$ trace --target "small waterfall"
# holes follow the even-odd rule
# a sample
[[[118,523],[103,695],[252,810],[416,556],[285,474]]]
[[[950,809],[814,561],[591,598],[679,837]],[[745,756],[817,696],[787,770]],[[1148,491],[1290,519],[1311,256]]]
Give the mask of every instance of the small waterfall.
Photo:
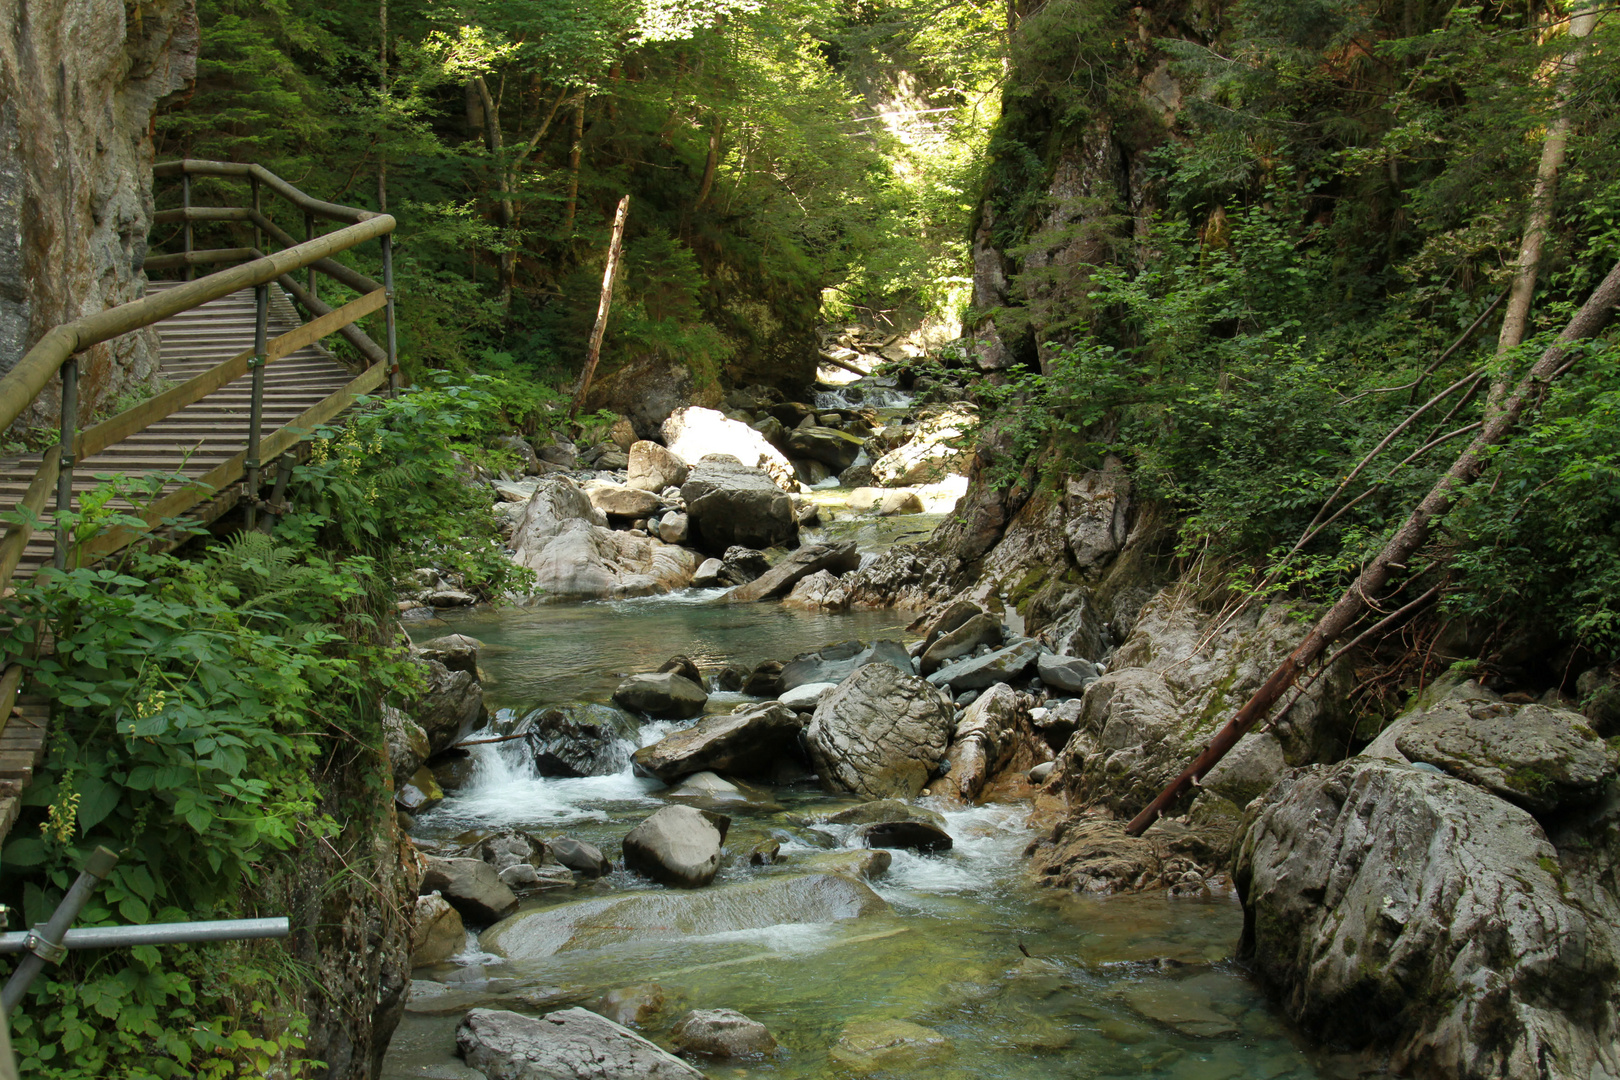
[[[814,394],[814,404],[817,409],[840,410],[898,408],[907,408],[913,403],[913,394],[897,389],[890,382],[868,378],[833,388],[818,388]]]

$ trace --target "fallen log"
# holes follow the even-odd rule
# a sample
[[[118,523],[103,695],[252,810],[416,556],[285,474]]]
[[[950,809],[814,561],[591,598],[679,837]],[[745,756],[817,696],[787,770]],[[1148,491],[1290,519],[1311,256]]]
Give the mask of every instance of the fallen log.
[[[1139,837],[1188,787],[1205,776],[1256,722],[1263,718],[1296,678],[1365,613],[1370,598],[1381,594],[1393,571],[1404,569],[1409,558],[1427,541],[1434,527],[1449,511],[1456,491],[1476,479],[1484,469],[1487,452],[1509,434],[1525,411],[1539,403],[1551,383],[1574,363],[1566,360],[1567,347],[1574,341],[1593,336],[1605,326],[1620,304],[1620,266],[1618,262],[1558,337],[1520,381],[1498,411],[1489,415],[1473,441],[1416,507],[1377,557],[1368,563],[1358,578],[1228,723],[1215,736],[1195,761],[1128,824],[1126,833]]]

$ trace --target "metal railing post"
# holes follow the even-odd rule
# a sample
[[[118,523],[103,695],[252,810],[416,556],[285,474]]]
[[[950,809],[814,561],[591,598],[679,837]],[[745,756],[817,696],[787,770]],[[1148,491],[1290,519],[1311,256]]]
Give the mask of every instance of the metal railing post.
[[[308,289],[312,297],[318,298],[317,271],[313,264],[308,267]],[[306,242],[315,239],[316,233],[315,218],[312,212],[305,212],[306,233]]]
[[[252,383],[249,432],[245,460],[246,527],[250,530],[255,527],[259,492],[259,453],[263,406],[264,374],[266,360],[269,284],[261,284],[255,288],[256,312],[254,354],[249,361]]]
[[[393,266],[391,234],[384,234],[381,238],[385,295],[386,353],[388,365],[389,393],[393,396],[399,389],[399,368],[397,348]]]
[[[185,219],[183,227],[184,251],[188,258],[184,271],[184,280],[189,281],[194,279],[194,269],[189,258],[193,252],[193,228],[189,213],[191,206],[191,182],[189,173],[182,172],[182,205],[185,212]]]
[[[262,527],[267,533],[272,531],[280,515],[286,513],[288,509],[284,502],[286,490],[291,478],[296,462],[293,454],[289,452],[281,455],[271,495],[266,506],[266,512]]]
[[[256,216],[254,223],[254,249],[263,253],[264,247],[262,229],[256,217],[262,214],[261,203],[260,184],[257,175],[250,175],[251,203],[253,212]]]
[[[77,435],[78,363],[77,356],[71,356],[60,367],[61,387],[59,438],[60,444],[59,470],[57,482],[56,509],[57,520],[54,565],[59,570],[66,570],[72,531],[69,521],[71,509],[75,443]]]
[[[7,1016],[13,1011],[27,989],[47,961],[58,963],[65,952],[62,944],[66,931],[85,905],[98,884],[106,878],[118,861],[118,856],[104,847],[98,847],[88,858],[77,879],[44,926],[36,928],[30,935],[27,943],[28,953],[21,961],[0,995],[0,1003]]]

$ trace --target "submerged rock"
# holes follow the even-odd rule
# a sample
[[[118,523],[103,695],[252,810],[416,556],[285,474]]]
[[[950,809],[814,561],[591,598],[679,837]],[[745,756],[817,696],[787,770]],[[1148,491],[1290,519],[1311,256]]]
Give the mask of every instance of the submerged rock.
[[[693,773],[710,770],[736,776],[766,778],[784,756],[798,756],[798,741],[802,726],[797,712],[779,702],[743,705],[729,714],[706,717],[691,727],[677,731],[654,744],[635,751],[634,762],[639,771],[670,782]]]
[[[667,995],[663,987],[655,983],[646,983],[609,991],[590,1010],[620,1025],[644,1026],[665,1007]]]
[[[481,947],[514,960],[537,959],[560,953],[635,942],[724,933],[787,924],[832,922],[886,913],[890,907],[867,886],[839,873],[819,873],[802,875],[770,875],[736,884],[718,886],[698,892],[653,891],[633,892],[580,901],[519,914],[483,933]]]
[[[953,1049],[948,1039],[937,1031],[906,1021],[896,1020],[855,1021],[846,1026],[837,1042],[829,1051],[829,1057],[842,1067],[860,1073],[882,1070],[915,1070],[940,1064],[952,1057]]]
[[[690,1011],[678,1021],[671,1033],[672,1040],[681,1053],[717,1059],[739,1059],[763,1057],[775,1053],[778,1045],[765,1026],[734,1010],[716,1009]]]
[[[711,810],[750,809],[765,811],[781,810],[781,806],[770,791],[741,781],[728,780],[709,770],[685,777],[678,785],[657,794],[660,798]]]
[[[613,700],[624,708],[654,716],[689,718],[700,715],[708,699],[708,694],[697,683],[670,672],[634,675],[623,681],[614,692]]]
[[[469,1010],[456,1031],[457,1047],[469,1066],[483,1072],[491,1080],[700,1080],[704,1074],[649,1041],[606,1018],[578,1007],[533,1018],[515,1012],[477,1008]]]
[[[625,837],[622,848],[625,867],[662,884],[685,888],[701,888],[712,881],[718,869],[721,850],[729,820],[722,815],[706,813],[688,806],[666,806],[642,821]]]
[[[948,696],[922,680],[883,662],[862,666],[820,702],[805,735],[812,762],[826,787],[878,799],[894,796],[915,797],[926,784],[936,764],[943,757],[955,719],[955,709]]]

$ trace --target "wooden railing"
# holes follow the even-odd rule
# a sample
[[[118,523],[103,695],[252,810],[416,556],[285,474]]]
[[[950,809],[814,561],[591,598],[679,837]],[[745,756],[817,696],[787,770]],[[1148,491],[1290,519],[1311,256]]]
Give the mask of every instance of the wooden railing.
[[[53,489],[56,509],[55,567],[90,561],[128,546],[145,533],[126,527],[102,532],[75,545],[69,528],[74,464],[146,428],[248,373],[252,375],[249,431],[242,451],[198,478],[189,480],[141,511],[149,529],[198,505],[242,479],[249,527],[259,506],[262,463],[292,450],[303,436],[386,382],[391,390],[398,387],[391,237],[396,221],[388,215],[316,200],[256,164],[185,160],[156,165],[155,177],[181,179],[182,207],[156,213],[155,223],[182,222],[184,251],[147,259],[146,270],[183,269],[186,283],[57,327],[45,334],[0,381],[0,432],[4,432],[59,378],[61,407],[59,441],[48,449],[17,509],[22,512],[0,539],[0,596],[5,593]],[[78,424],[78,355],[84,350],[246,288],[257,290],[254,347],[116,416],[80,431]],[[353,381],[261,441],[265,366],[334,333],[341,334],[366,361]],[[192,206],[192,178],[198,175],[247,182],[251,205],[240,207]],[[194,251],[195,222],[236,222],[254,226],[254,246]],[[296,329],[267,341],[270,282],[278,282],[313,319]],[[332,256],[373,240],[381,242],[382,283],[333,260]],[[266,190],[303,212],[306,236],[301,242],[276,225],[260,203]],[[15,664],[0,674],[0,729],[10,715],[22,672]],[[319,273],[362,294],[334,309],[319,299]],[[376,344],[355,322],[382,308],[386,315],[385,345]],[[240,264],[196,278],[198,266]],[[337,222],[339,229],[317,236],[316,221]],[[282,249],[265,254],[266,235]],[[303,283],[291,277],[298,270],[308,271]]]

